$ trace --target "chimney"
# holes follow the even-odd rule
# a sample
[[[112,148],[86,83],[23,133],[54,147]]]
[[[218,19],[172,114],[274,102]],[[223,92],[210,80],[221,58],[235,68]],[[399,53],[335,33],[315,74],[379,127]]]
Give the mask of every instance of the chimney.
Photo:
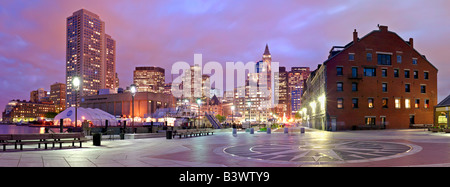
[[[388,30],[388,26],[379,25],[379,28],[381,32],[387,32]]]
[[[414,44],[413,39],[413,38],[409,38],[409,43],[412,49],[413,47],[414,49],[413,42]]]
[[[356,43],[358,40],[358,31],[357,33],[356,29],[354,29],[353,36],[353,43]]]

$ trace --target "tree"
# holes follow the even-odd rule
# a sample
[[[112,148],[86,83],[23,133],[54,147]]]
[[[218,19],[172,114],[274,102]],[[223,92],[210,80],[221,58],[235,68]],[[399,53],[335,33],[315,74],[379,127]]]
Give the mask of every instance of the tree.
[[[59,113],[53,112],[49,112],[45,113],[44,117],[47,118],[55,118],[55,116]]]
[[[220,121],[218,122],[224,122],[226,119],[226,117],[219,114],[218,113],[215,117]]]

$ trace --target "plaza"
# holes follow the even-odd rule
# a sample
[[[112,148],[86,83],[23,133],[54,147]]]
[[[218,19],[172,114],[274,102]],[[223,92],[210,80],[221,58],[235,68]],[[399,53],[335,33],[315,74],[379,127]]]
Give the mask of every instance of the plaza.
[[[213,135],[179,139],[153,138],[141,139],[107,140],[105,135],[101,146],[93,146],[91,141],[84,144],[83,148],[73,147],[65,147],[46,150],[38,149],[34,146],[25,146],[23,152],[9,148],[4,152],[0,152],[0,167],[7,167],[316,167],[320,166],[333,167],[393,167],[450,166],[450,159],[448,155],[450,151],[450,134],[440,133],[432,133],[423,129],[387,130],[371,130],[332,132],[309,129],[303,134],[299,132],[299,128],[291,128],[288,134],[283,133],[283,129],[274,130],[271,134],[260,132],[253,134],[241,130],[234,137],[230,129],[218,130]]]

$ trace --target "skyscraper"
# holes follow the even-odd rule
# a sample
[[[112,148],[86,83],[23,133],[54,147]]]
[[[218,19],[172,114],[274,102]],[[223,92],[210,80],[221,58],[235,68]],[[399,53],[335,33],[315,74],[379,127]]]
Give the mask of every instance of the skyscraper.
[[[162,93],[164,92],[165,78],[165,71],[163,68],[157,67],[136,67],[134,72],[133,73],[133,81],[134,83],[137,87],[137,91],[140,92],[145,92]]]
[[[72,84],[73,77],[79,76],[81,83],[78,95],[80,100],[81,96],[96,95],[99,89],[108,88],[115,88],[115,42],[109,35],[105,34],[105,23],[101,20],[99,16],[84,9],[82,9],[73,13],[73,15],[67,18],[67,37],[66,60],[66,76],[67,102],[68,106],[73,106],[75,103],[75,90]]]

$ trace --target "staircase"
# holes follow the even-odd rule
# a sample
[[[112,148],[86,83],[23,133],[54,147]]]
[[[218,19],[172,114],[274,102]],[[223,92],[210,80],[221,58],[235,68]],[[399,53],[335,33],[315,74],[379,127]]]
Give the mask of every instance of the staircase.
[[[205,113],[205,115],[209,121],[215,129],[221,129],[222,127],[221,125],[215,116],[211,115]]]

